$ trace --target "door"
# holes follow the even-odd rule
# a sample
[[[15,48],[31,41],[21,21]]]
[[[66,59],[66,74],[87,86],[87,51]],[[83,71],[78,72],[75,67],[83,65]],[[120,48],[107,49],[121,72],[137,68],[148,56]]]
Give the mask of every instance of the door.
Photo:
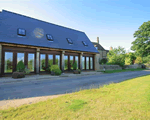
[[[5,53],[4,57],[5,55],[4,62],[4,73],[12,73],[13,71],[13,52],[5,52]]]

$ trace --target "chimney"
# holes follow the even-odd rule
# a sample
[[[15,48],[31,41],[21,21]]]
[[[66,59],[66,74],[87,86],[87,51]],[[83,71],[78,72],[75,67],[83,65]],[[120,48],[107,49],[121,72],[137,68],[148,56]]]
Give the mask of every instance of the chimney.
[[[110,50],[112,50],[113,49],[111,45]]]
[[[99,45],[99,37],[97,37],[97,42]]]

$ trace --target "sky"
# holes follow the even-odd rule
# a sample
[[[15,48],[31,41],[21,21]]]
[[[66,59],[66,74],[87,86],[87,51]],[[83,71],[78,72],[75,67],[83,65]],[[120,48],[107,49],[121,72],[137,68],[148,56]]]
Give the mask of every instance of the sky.
[[[111,45],[114,49],[115,48],[119,46],[123,47],[128,51],[130,51],[131,44],[135,39],[133,36],[134,32],[145,22],[149,21],[150,15],[150,1],[146,0],[91,0],[0,0],[0,9],[2,12],[2,9],[10,11],[31,17],[48,22],[81,31],[85,32],[89,39],[93,42],[97,42],[97,37],[99,37],[99,43],[107,50],[109,50]]]

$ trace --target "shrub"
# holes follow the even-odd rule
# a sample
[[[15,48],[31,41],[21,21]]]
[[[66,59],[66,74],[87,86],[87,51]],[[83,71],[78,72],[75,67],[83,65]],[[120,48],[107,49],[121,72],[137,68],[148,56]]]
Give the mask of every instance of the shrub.
[[[79,69],[77,69],[80,75],[81,71],[80,69]]]
[[[55,75],[61,75],[62,71],[60,69],[56,71],[55,70]]]
[[[99,63],[100,64],[106,64],[108,60],[106,59],[108,58],[104,58],[100,60]]]
[[[71,66],[73,66],[73,70],[76,70],[77,68],[77,62],[75,61],[73,65]]]
[[[50,70],[54,72],[56,75],[60,75],[62,72],[59,67],[58,65],[52,65],[50,68]]]
[[[24,78],[25,77],[25,73],[23,72],[13,72],[12,77],[13,78],[15,79],[20,78]]]
[[[20,72],[24,72],[25,68],[25,66],[22,60],[18,62],[17,67],[17,71]]]
[[[30,72],[30,70],[26,68],[25,68],[24,72],[26,73],[24,74],[29,74]]]

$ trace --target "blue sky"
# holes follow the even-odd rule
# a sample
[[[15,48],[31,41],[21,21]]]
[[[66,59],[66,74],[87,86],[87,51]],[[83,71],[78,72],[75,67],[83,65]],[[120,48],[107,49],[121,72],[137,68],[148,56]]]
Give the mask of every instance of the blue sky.
[[[131,42],[135,40],[133,37],[134,32],[140,27],[143,23],[148,21],[150,17],[150,1],[142,0],[106,0],[0,0],[0,7],[1,11],[2,9],[18,13],[25,15],[45,21],[63,26],[82,31],[86,33],[89,38],[92,42],[96,42],[98,36],[100,40],[100,44],[106,49],[110,49],[110,46],[115,47],[121,46],[129,50],[131,46]]]

